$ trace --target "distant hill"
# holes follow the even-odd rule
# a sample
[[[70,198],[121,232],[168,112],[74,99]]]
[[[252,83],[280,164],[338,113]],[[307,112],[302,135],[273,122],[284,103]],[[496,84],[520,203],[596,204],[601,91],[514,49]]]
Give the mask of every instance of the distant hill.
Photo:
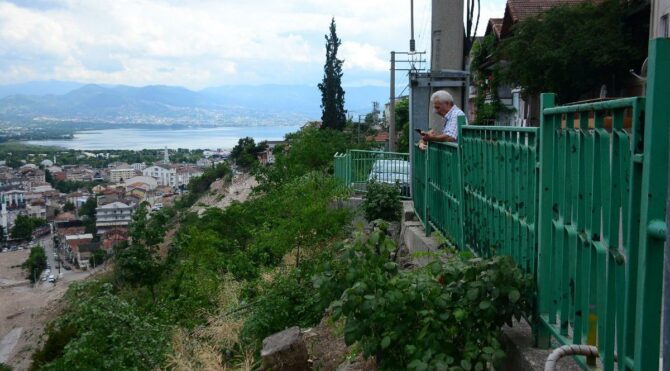
[[[19,84],[4,85],[0,85],[0,99],[10,95],[61,95],[81,87],[86,84],[75,82],[67,82],[51,80],[49,81],[38,81]]]
[[[158,85],[135,87],[121,85],[109,86],[52,81],[0,86],[0,108],[0,117],[6,120],[25,119],[85,120],[96,122],[122,123],[193,124],[238,125],[245,122],[257,124],[296,124],[320,118],[320,93],[316,87],[281,85],[241,86],[223,86],[194,91],[182,87]],[[352,113],[361,114],[371,111],[372,101],[385,102],[388,89],[379,87],[358,87],[345,89],[345,107]]]

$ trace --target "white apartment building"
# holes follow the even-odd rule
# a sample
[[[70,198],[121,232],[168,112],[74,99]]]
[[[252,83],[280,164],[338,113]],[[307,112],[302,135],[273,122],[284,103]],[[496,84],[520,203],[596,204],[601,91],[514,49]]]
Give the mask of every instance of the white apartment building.
[[[110,170],[110,182],[115,183],[119,183],[125,180],[132,178],[136,176],[136,173],[134,169],[130,168],[124,168],[120,169],[114,169]]]
[[[169,186],[174,187],[176,183],[176,170],[167,166],[154,165],[149,167],[148,167],[143,170],[143,175],[156,179],[158,186]]]
[[[143,171],[147,167],[145,163],[141,162],[143,163],[134,163],[129,166],[135,170],[139,171]]]
[[[96,208],[96,226],[100,233],[103,233],[107,230],[116,227],[124,227],[128,226],[132,219],[132,215],[134,210],[134,205],[128,205],[118,201]]]
[[[202,175],[202,170],[198,168],[190,166],[179,166],[159,165],[155,165],[146,168],[143,172],[143,175],[154,178],[159,186],[164,186],[177,187],[188,184],[193,177]]]

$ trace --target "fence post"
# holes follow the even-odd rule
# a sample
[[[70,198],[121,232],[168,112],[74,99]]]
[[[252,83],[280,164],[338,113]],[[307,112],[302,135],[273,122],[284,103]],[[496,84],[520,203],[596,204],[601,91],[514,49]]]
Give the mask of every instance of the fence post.
[[[429,218],[430,209],[428,201],[429,201],[429,192],[430,188],[429,183],[430,149],[429,151],[430,142],[426,142],[425,146],[424,171],[424,211],[423,213],[425,226],[424,227],[426,236],[430,236],[432,232],[432,227],[430,223]]]
[[[551,256],[549,252],[551,241],[553,190],[554,139],[557,126],[553,116],[549,121],[544,114],[544,109],[555,107],[555,93],[542,93],[540,99],[541,103],[540,114],[540,177],[539,200],[538,235],[536,243],[537,266],[535,281],[537,285],[537,298],[534,304],[533,327],[535,346],[547,349],[550,345],[551,332],[542,324],[541,315],[547,312],[550,299],[548,295],[551,288],[542,285],[545,275],[550,274]]]
[[[459,191],[458,196],[459,208],[458,213],[460,228],[457,242],[460,250],[464,251],[466,247],[464,241],[465,229],[464,210],[465,206],[464,201],[464,194],[463,189],[464,183],[463,168],[464,170],[462,159],[463,154],[461,149],[463,141],[462,136],[462,128],[466,123],[465,116],[457,116],[458,132],[457,150],[458,168],[458,177],[457,183]]]
[[[668,141],[670,122],[670,108],[668,104],[670,97],[670,70],[666,64],[670,59],[670,39],[659,38],[649,41],[649,62],[644,130],[644,143],[640,230],[638,276],[638,292],[634,358],[636,370],[657,370],[659,366],[659,345],[662,297],[663,257],[666,231],[665,216],[665,203],[667,196],[667,176],[658,176],[667,170]]]

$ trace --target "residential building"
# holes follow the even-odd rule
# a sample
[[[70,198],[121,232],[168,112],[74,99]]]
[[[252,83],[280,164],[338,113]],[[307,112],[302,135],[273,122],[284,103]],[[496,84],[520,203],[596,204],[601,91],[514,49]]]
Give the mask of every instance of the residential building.
[[[102,247],[105,251],[110,252],[115,246],[128,240],[128,230],[129,229],[125,228],[118,227],[107,230],[102,241]]]
[[[111,229],[117,227],[125,227],[129,225],[132,219],[132,215],[136,205],[130,205],[116,201],[96,208],[96,226],[100,235]]]
[[[159,186],[171,186],[173,187],[176,182],[176,171],[168,166],[164,165],[155,165],[148,167],[143,170],[143,175],[154,178]]]
[[[138,171],[142,171],[147,167],[145,163],[141,162],[143,163],[134,163],[130,165],[131,168]]]
[[[94,171],[91,169],[83,167],[74,167],[76,168],[65,169],[67,181],[93,181]]]
[[[189,165],[165,165],[161,164],[148,167],[143,171],[143,175],[154,178],[159,186],[166,186],[175,187],[186,186],[193,177],[199,176],[203,173],[201,169],[197,167]]]
[[[70,235],[65,236],[64,249],[68,256],[68,260],[74,262],[78,256],[79,248],[81,244],[89,243],[93,240],[93,235],[89,233],[86,234]]]
[[[87,243],[82,243],[78,245],[75,255],[76,263],[81,269],[88,269],[91,265],[91,259],[95,251],[101,250],[101,242],[89,242]]]
[[[132,178],[136,176],[136,174],[135,169],[131,168],[120,168],[118,169],[114,169],[110,170],[110,182],[115,183],[119,183],[124,181],[124,180]]]

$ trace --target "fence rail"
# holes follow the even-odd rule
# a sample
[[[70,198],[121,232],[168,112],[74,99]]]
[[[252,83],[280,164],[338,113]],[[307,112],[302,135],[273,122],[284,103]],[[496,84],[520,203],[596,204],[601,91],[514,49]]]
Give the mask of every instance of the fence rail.
[[[343,154],[335,153],[334,160],[334,173],[336,178],[340,180],[348,187],[357,192],[365,192],[367,183],[372,180],[383,183],[398,185],[400,188],[402,198],[410,198],[410,171],[409,154],[404,153],[377,151],[350,150]]]
[[[660,348],[661,302],[666,225],[665,221],[668,168],[668,139],[670,135],[670,70],[662,68],[664,61],[670,60],[670,39],[657,39],[650,42],[647,98],[627,98],[601,102],[554,107],[554,94],[542,94],[541,128],[491,127],[459,126],[460,144],[430,143],[425,151],[413,147],[413,199],[416,213],[428,234],[437,229],[456,247],[470,249],[481,256],[510,255],[527,272],[535,277],[537,288],[535,311],[532,320],[538,346],[548,347],[552,337],[562,344],[590,344],[598,347],[601,367],[606,370],[658,370]],[[595,359],[577,358],[584,367],[597,364]]]

